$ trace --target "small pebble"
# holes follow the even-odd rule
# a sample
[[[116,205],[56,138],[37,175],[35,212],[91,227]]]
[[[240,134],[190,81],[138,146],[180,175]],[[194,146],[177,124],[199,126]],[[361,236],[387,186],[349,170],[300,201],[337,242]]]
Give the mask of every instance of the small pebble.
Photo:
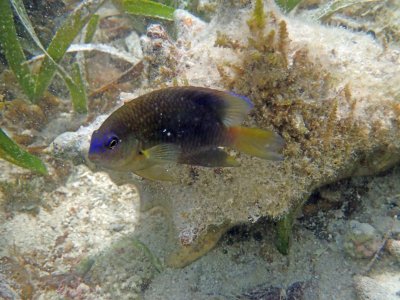
[[[118,232],[122,231],[124,229],[125,225],[120,223],[114,223],[110,225],[110,227],[111,231]]]
[[[374,227],[369,224],[365,223],[361,223],[357,221],[352,220],[349,227],[349,231],[346,235],[344,241],[344,249],[349,256],[356,258],[371,258],[379,249],[382,244],[382,239],[377,232]]]
[[[400,240],[389,239],[386,244],[386,250],[400,262]]]

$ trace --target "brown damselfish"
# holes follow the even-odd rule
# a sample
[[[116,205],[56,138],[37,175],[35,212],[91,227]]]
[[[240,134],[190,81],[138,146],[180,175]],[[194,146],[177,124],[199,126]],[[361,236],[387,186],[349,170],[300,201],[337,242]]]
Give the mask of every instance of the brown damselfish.
[[[129,101],[112,113],[92,135],[89,153],[89,159],[98,166],[121,171],[131,171],[138,175],[148,179],[157,180],[173,180],[165,166],[170,162],[208,167],[233,167],[240,166],[238,162],[223,149],[233,148],[249,155],[271,160],[282,160],[280,152],[284,144],[283,139],[277,134],[271,131],[254,128],[241,127],[240,125],[253,106],[252,102],[246,97],[231,93],[208,88],[189,86],[185,87],[173,87],[156,90]]]

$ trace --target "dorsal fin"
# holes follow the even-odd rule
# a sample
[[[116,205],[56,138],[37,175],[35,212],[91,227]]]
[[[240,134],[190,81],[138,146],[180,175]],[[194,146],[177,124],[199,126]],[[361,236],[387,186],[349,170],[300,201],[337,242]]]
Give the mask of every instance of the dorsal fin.
[[[249,98],[230,92],[231,93],[226,93],[223,97],[227,104],[224,113],[223,120],[222,120],[225,126],[229,127],[241,124],[249,112],[254,106],[254,105]]]

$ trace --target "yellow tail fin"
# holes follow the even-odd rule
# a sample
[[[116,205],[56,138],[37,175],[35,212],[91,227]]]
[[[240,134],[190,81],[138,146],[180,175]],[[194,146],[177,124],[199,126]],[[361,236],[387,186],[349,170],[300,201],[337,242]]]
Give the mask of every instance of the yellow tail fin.
[[[229,130],[231,135],[233,139],[233,147],[240,151],[250,155],[270,160],[283,160],[283,156],[280,153],[285,143],[282,137],[275,133],[271,131],[254,128],[238,127],[230,127]]]

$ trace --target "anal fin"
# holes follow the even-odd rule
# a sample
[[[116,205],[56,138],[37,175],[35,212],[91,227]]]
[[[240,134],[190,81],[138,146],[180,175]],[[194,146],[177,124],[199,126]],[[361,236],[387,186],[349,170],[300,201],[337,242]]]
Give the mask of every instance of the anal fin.
[[[168,170],[162,165],[154,165],[147,168],[139,170],[134,170],[133,172],[138,175],[144,178],[152,180],[161,181],[174,181],[176,180]]]
[[[187,164],[208,167],[236,167],[240,165],[235,159],[235,158],[229,155],[224,150],[217,148],[210,149],[204,150],[196,153],[184,156],[179,162],[185,164]]]

